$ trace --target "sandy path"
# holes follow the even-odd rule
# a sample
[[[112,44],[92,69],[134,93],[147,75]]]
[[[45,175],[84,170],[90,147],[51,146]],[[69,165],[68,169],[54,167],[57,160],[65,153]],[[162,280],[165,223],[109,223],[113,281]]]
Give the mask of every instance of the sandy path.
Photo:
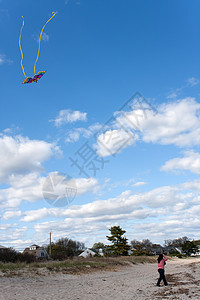
[[[85,300],[109,300],[113,299],[118,300],[128,300],[147,299],[151,300],[158,299],[200,299],[200,287],[199,283],[200,273],[200,259],[193,259],[168,261],[166,268],[166,276],[168,280],[169,286],[156,287],[156,283],[158,276],[156,264],[139,264],[124,268],[117,272],[99,272],[81,275],[55,274],[44,276],[28,277],[24,276],[8,278],[9,277],[0,277],[0,300],[26,300],[30,299],[45,300],[63,300],[61,299],[74,300],[78,299]]]

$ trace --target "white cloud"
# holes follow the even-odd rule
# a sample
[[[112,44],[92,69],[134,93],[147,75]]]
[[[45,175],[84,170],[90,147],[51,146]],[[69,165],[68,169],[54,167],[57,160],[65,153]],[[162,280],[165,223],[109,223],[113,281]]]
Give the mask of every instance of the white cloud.
[[[19,217],[23,214],[22,213],[21,211],[6,211],[3,215],[3,219],[7,220],[13,218]]]
[[[0,54],[0,65],[3,65],[4,63],[9,64],[11,64],[13,61],[7,58],[6,59],[6,55]]]
[[[73,219],[75,221],[80,218],[86,222],[86,220],[92,222],[92,223],[100,221],[111,220],[121,218],[132,212],[130,210],[130,205],[133,206],[133,202],[128,203],[126,197],[130,196],[130,192],[124,192],[116,198],[105,200],[99,200],[92,203],[81,205],[70,206],[69,208],[65,209],[43,209],[35,211],[30,211],[26,213],[27,217],[22,220],[26,221],[30,221],[28,220],[34,221],[39,219],[40,213],[42,217],[52,216],[56,216],[57,218],[61,217],[67,217],[66,221],[69,222]],[[106,206],[106,211],[104,210]],[[133,207],[136,208],[136,205]]]
[[[90,192],[96,193],[98,191],[99,187],[98,180],[95,178],[74,178],[77,189],[77,195],[81,195],[84,194],[89,191]]]
[[[79,130],[74,130],[70,131],[67,135],[67,137],[65,141],[68,143],[78,142],[77,141],[79,140],[81,133],[81,131]]]
[[[57,146],[53,144],[42,141],[36,140],[31,140],[27,137],[17,136],[13,137],[4,135],[0,137],[0,182],[9,182],[9,177],[13,174],[24,174],[30,172],[39,172],[43,170],[42,163],[50,158],[53,154],[59,150]]]
[[[101,237],[101,241],[108,233],[108,229],[114,225],[121,225],[123,229],[127,230],[127,235],[130,240],[134,238],[140,239],[149,237],[155,242],[169,238],[175,238],[188,234],[189,237],[193,231],[193,235],[198,234],[198,229],[200,225],[199,209],[196,209],[198,205],[195,194],[191,192],[186,193],[183,189],[183,185],[177,186],[165,186],[151,190],[147,192],[133,195],[130,191],[126,191],[115,197],[103,200],[98,200],[82,205],[73,205],[67,208],[45,208],[25,212],[21,221],[28,222],[38,221],[35,227],[36,233],[45,234],[51,228],[54,232],[54,237],[69,236],[85,242],[91,244],[91,237],[95,234],[94,242]],[[45,218],[51,218],[51,222],[38,222]],[[192,228],[197,228],[196,233]],[[155,222],[152,222],[153,218],[155,218]],[[159,217],[159,223],[156,222]]]
[[[4,58],[1,54],[0,57],[0,65],[4,63]]]
[[[198,81],[200,80],[194,77],[192,77],[187,80],[188,86],[192,87],[199,84],[200,81]]]
[[[53,206],[60,207],[66,206],[72,203],[76,197],[77,197],[88,192],[96,193],[98,189],[98,182],[96,179],[92,178],[72,178],[69,176],[64,174],[60,174],[57,172],[52,172],[54,173],[50,173],[46,180],[44,180],[43,187],[42,186],[43,195],[45,199],[49,204]]]
[[[100,134],[97,138],[97,142],[94,146],[100,156],[108,156],[119,152],[123,149],[132,144],[140,138],[142,140],[147,143],[155,143],[165,145],[175,145],[181,147],[190,147],[200,144],[200,103],[196,102],[194,98],[188,98],[168,103],[164,103],[159,106],[155,114],[155,110],[148,108],[140,108],[128,111],[129,112],[122,111],[114,113],[115,118],[109,129],[108,127],[105,132]],[[124,142],[122,148],[120,145],[120,138],[122,143]]]
[[[198,179],[196,180],[187,182],[183,184],[182,183],[182,188],[185,190],[190,190],[194,192],[200,193],[200,179]],[[200,199],[196,200],[199,202],[197,203],[200,203]]]
[[[73,142],[77,142],[80,138],[81,136],[87,138],[88,138],[99,130],[99,129],[103,126],[98,123],[91,125],[86,129],[87,128],[76,128],[72,130],[70,130],[65,141],[68,142],[72,143]]]
[[[51,209],[44,208],[40,208],[42,209],[35,210],[31,210],[24,213],[24,217],[20,220],[26,222],[32,222],[45,218],[49,217],[47,216],[59,217],[59,213],[58,215],[59,209],[55,208],[49,208]]]
[[[80,218],[89,220],[93,222],[111,220],[117,220],[126,218],[128,220],[144,218],[148,217],[149,215],[154,216],[160,212],[165,214],[169,213],[169,209],[175,205],[182,202],[186,199],[191,198],[191,193],[183,197],[183,195],[179,193],[179,187],[174,187],[166,186],[164,187],[158,188],[145,193],[141,193],[136,195],[132,195],[130,191],[125,191],[116,197],[105,200],[97,200],[90,203],[85,204],[81,205],[73,205],[65,209],[61,208],[46,209],[38,210],[38,215],[35,211],[29,212],[25,212],[27,216],[34,215],[36,219],[31,218],[31,221],[38,220],[41,211],[42,217],[47,216],[65,217],[74,219]],[[24,221],[30,220],[28,218],[24,219]]]
[[[3,129],[2,128],[2,132],[0,132],[0,137],[5,136],[3,135],[7,136],[5,135],[9,136],[11,135],[13,136],[20,132],[20,128],[14,125],[11,125],[11,127]]]
[[[145,182],[137,182],[131,185],[137,187],[139,186],[142,186],[148,184]]]
[[[196,152],[192,151],[185,151],[184,153],[184,157],[182,158],[175,158],[168,161],[161,167],[161,170],[165,171],[182,170],[188,170],[193,173],[200,174],[200,154]]]
[[[167,99],[173,99],[173,100],[177,99],[178,95],[178,91],[174,91],[170,93],[167,97]]]
[[[42,40],[46,42],[50,41],[49,40],[49,35],[47,35],[44,31],[42,35]]]
[[[200,144],[200,103],[196,102],[194,98],[188,98],[190,97],[184,99],[162,104],[157,108],[157,113],[153,110],[149,109],[145,110],[139,108],[126,112],[114,112],[115,118],[110,128],[108,127],[104,133],[100,133],[94,146],[99,156],[106,156],[113,155],[120,152],[120,151],[128,146],[133,145],[135,141],[139,139],[139,135],[144,142],[149,143],[151,142],[166,145],[173,144],[180,147],[190,147]],[[79,140],[80,135],[87,136],[91,136],[92,129],[77,128],[69,132],[66,142],[71,142]],[[57,124],[61,124],[63,120],[68,114],[63,113],[63,118],[61,117],[56,119]],[[72,118],[71,121],[78,119],[78,115],[76,118]],[[101,125],[97,124],[98,127],[98,131]]]
[[[179,215],[174,215],[172,219],[168,217],[158,222],[151,222],[140,224],[136,224],[132,225],[132,232],[133,240],[137,236],[141,240],[148,237],[156,243],[164,243],[165,240],[178,238],[183,236],[187,236],[195,239],[199,239],[199,233],[200,219],[199,217],[195,218],[191,217],[193,216],[189,212],[187,216]]]
[[[77,111],[65,110],[61,110],[59,113],[59,114],[55,120],[54,119],[55,126],[59,127],[60,126],[67,123],[73,123],[79,121],[87,121],[87,113],[84,112],[83,114],[82,112],[75,110]]]
[[[199,182],[189,182],[175,186],[165,186],[142,193],[134,194],[130,191],[125,191],[117,196],[110,198],[80,205],[72,205],[65,208],[57,208],[53,207],[49,208],[42,208],[23,212],[17,211],[17,215],[21,218],[20,222],[38,222],[34,225],[36,233],[37,240],[45,240],[47,235],[51,227],[54,239],[65,236],[86,242],[87,246],[91,245],[91,238],[95,236],[92,240],[93,242],[104,240],[110,226],[119,225],[127,231],[127,236],[130,240],[136,238],[138,239],[149,238],[154,242],[163,242],[168,238],[176,238],[185,235],[191,236],[192,231],[192,237],[197,236],[200,224],[199,209],[199,203],[200,197],[196,192],[195,187],[200,187]],[[84,193],[86,190],[81,188],[85,185],[91,190],[95,190],[95,180],[85,182],[86,179],[78,179],[77,184]],[[11,218],[13,214],[13,209],[8,213],[3,215],[5,220]],[[15,232],[19,239],[23,236],[22,232]],[[51,219],[44,222],[45,218]]]
[[[44,32],[43,33],[41,39],[42,41],[47,42],[49,41],[49,35]],[[34,34],[32,35],[34,40],[38,43],[39,43],[40,35],[36,34]]]
[[[26,175],[12,175],[10,178],[10,187],[6,188],[0,190],[0,200],[1,198],[0,205],[1,209],[7,209],[16,208],[20,206],[22,202],[22,201],[35,202],[43,199],[42,188],[44,180],[44,178],[40,177],[38,173],[30,173]]]
[[[61,199],[61,203],[64,207],[69,204],[68,201],[69,193],[72,193],[72,188],[76,189],[73,198],[72,196],[72,201],[75,201],[77,196],[78,197],[88,192],[95,193],[98,191],[99,187],[98,180],[94,178],[71,178],[58,173],[59,172],[54,172],[50,173],[48,177],[42,177],[37,173],[30,173],[26,175],[12,175],[10,178],[10,187],[6,188],[0,190],[0,208],[4,209],[13,208],[19,207],[22,201],[33,202],[40,201],[44,199],[49,200],[48,203],[54,205],[54,200]],[[48,178],[51,178],[53,184],[52,186],[48,180]],[[6,216],[11,214],[10,212]]]
[[[186,84],[179,88],[174,89],[174,90],[172,89],[170,93],[167,97],[167,99],[176,100],[179,96],[180,98],[180,96],[182,92],[185,88],[191,88],[199,84],[200,80],[194,77],[192,77],[187,79]]]
[[[82,3],[79,1],[74,1],[76,5],[80,5]],[[65,0],[65,5],[68,5],[70,2],[70,0]]]
[[[122,129],[116,129],[114,130],[109,130],[104,133],[100,134],[97,139],[97,144],[94,145],[94,147],[97,151],[97,154],[102,157],[113,155],[122,151],[122,149],[126,148],[127,146],[135,144],[134,143],[137,138],[136,134],[134,137],[134,135],[131,131],[127,132]]]
[[[142,137],[143,141],[148,143],[150,142],[162,144],[164,145],[173,144],[180,147],[191,146],[200,144],[200,120],[199,116],[200,108],[200,104],[196,102],[194,98],[187,98],[175,102],[163,104],[158,108],[158,112],[155,116],[151,111],[147,112],[147,118],[140,121],[140,126],[142,133]]]

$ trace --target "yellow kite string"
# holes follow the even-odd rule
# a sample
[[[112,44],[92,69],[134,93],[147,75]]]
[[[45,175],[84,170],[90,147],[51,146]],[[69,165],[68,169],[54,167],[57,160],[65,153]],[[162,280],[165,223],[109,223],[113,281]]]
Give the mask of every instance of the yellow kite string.
[[[35,71],[36,67],[36,64],[38,60],[40,52],[40,46],[42,34],[44,29],[47,24],[56,14],[56,12],[52,12],[52,14],[53,14],[47,22],[46,22],[41,31],[39,39],[39,44],[37,56],[34,66],[34,76],[36,73],[36,69]]]
[[[22,31],[24,24],[24,19],[22,15],[23,21],[22,26],[20,31],[19,44],[20,49],[21,53],[21,58],[22,56],[21,61],[21,65],[23,73],[26,79],[26,76],[22,62],[23,60],[23,54],[21,46],[21,37]]]

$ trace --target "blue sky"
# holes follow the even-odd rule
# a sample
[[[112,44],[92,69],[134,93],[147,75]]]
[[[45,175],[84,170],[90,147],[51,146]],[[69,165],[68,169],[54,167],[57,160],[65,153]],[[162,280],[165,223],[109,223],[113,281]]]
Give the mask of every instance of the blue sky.
[[[66,237],[82,241],[88,246],[100,241],[107,243],[106,236],[111,226],[118,225],[125,229],[128,240],[149,238],[153,242],[163,244],[164,240],[184,236],[199,239],[200,220],[199,216],[200,166],[200,111],[199,92],[200,38],[199,1],[190,1],[98,0],[22,1],[0,0],[0,76],[1,80],[0,103],[0,244],[22,250],[33,243],[42,244],[48,243],[50,230],[54,241],[61,237]],[[21,56],[18,43],[23,14],[25,23],[21,42],[24,55],[23,65],[27,76],[34,76],[33,66],[37,55],[39,33],[51,14],[55,10],[57,15],[46,26],[42,38],[40,55],[35,71],[46,70],[46,74],[36,83],[22,85],[24,77],[20,64]],[[84,156],[79,154],[85,149],[89,156]],[[71,160],[76,161],[81,169],[73,165]],[[74,194],[69,196],[69,186]]]

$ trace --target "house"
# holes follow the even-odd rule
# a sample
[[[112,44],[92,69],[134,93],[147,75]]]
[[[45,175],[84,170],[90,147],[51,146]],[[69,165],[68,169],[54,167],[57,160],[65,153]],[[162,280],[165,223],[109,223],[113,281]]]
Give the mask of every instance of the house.
[[[88,248],[82,252],[79,256],[82,257],[86,258],[89,257],[93,257],[96,253],[95,252]]]
[[[145,247],[146,249],[147,250],[151,253],[155,255],[157,255],[161,254],[163,247],[159,244],[152,244],[151,246]]]
[[[200,245],[197,245],[198,249],[197,253],[196,254],[196,255],[200,255]]]
[[[128,254],[129,256],[133,254],[134,252],[135,250],[136,252],[136,248],[132,248],[128,250]]]
[[[94,249],[96,248],[91,248],[90,250],[94,252],[96,253],[94,254],[97,254],[99,256],[104,256],[103,251],[104,253],[104,249],[100,248]]]
[[[196,253],[194,254],[195,253],[191,253],[191,256],[199,256],[200,254],[200,245],[197,245],[198,249]]]
[[[181,247],[177,247],[170,245],[172,246],[167,246],[163,248],[163,252],[168,255],[171,254],[177,254],[175,253],[180,254],[185,254],[182,249]]]
[[[98,253],[100,256],[104,256],[103,251],[103,249],[101,248],[98,249]]]
[[[26,253],[34,255],[37,259],[46,259],[50,258],[47,252],[44,247],[39,246],[39,245],[34,244],[29,247],[25,248],[26,249],[22,252],[25,254]]]
[[[7,247],[0,245],[0,251],[3,250],[9,249]]]

